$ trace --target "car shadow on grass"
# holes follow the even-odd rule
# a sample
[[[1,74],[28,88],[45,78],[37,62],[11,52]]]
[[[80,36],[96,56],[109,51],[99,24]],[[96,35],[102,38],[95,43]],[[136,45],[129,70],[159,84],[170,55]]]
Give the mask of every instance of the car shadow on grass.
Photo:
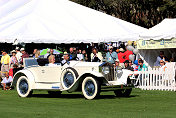
[[[57,95],[43,94],[34,94],[30,97],[43,98],[65,98],[69,99],[76,98],[84,98],[84,96],[80,94],[65,94]]]
[[[57,95],[43,94],[34,94],[30,97],[32,97],[36,98],[34,97],[39,98],[57,98],[72,99],[78,99],[83,98],[84,100],[84,96],[81,94],[65,94]],[[113,99],[126,98],[130,98],[137,97],[140,95],[131,95],[128,97],[117,97],[114,95],[101,95],[95,99]]]
[[[125,98],[129,98],[138,97],[140,95],[131,95],[127,97],[118,97],[114,95],[101,95],[97,98],[100,99],[112,99]]]

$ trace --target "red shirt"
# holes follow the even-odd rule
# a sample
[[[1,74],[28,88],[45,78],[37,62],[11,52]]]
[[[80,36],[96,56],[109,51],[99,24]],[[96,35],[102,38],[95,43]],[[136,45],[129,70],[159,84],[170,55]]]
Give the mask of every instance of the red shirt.
[[[29,56],[29,54],[25,52],[21,57],[22,57],[21,62],[22,65],[23,63],[23,58],[28,58]]]
[[[13,79],[13,69],[12,67],[9,71],[9,77],[10,75]]]
[[[118,55],[119,62],[122,63],[125,61],[124,57],[125,57],[124,53],[120,52],[116,55]]]
[[[125,60],[129,60],[129,55],[133,54],[133,52],[128,50],[124,52],[125,58]]]

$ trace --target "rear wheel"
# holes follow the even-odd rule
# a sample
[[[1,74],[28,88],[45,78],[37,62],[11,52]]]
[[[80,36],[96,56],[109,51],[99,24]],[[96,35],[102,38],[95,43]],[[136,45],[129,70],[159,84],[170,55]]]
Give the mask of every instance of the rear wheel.
[[[87,77],[83,80],[82,85],[82,92],[85,98],[88,99],[93,99],[99,96],[100,92],[100,87],[99,80],[98,82],[95,78],[91,77]]]
[[[29,82],[26,76],[22,76],[17,80],[16,89],[17,87],[17,92],[20,97],[28,97],[32,96],[33,91],[31,90]]]
[[[123,89],[115,90],[114,92],[117,97],[129,97],[131,93],[132,89],[132,88],[128,89]]]

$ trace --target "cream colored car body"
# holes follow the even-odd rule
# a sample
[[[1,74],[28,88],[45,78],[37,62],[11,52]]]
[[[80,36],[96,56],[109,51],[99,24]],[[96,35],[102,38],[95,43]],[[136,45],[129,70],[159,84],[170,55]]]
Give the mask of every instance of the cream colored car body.
[[[26,76],[29,81],[29,83],[31,90],[53,90],[66,91],[73,92],[71,91],[76,91],[79,86],[80,82],[87,76],[92,76],[97,78],[101,80],[103,84],[108,86],[121,85],[125,85],[127,82],[127,78],[129,74],[132,74],[132,71],[126,70],[122,70],[123,72],[123,76],[122,74],[121,78],[118,78],[113,81],[107,81],[107,80],[102,73],[99,72],[99,66],[103,63],[95,62],[88,62],[74,61],[70,61],[70,64],[66,64],[62,66],[61,65],[53,66],[41,66],[37,65],[27,66],[25,65],[24,69],[17,72],[14,76],[13,86],[14,85],[15,85],[19,77],[24,76]],[[77,72],[78,76],[74,82],[70,87],[64,87],[62,80],[64,75],[63,74],[66,68],[71,68],[75,70]],[[26,62],[31,59],[25,59]]]

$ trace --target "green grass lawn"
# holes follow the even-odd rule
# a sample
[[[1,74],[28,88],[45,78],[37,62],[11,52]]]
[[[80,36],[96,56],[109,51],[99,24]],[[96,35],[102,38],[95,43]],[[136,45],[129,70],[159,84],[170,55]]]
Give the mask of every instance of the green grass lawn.
[[[0,90],[0,118],[176,118],[176,92],[168,91],[143,91],[139,89],[134,89],[130,97],[126,98],[122,97],[120,98],[116,98],[113,92],[102,92],[100,98],[95,100],[86,100],[81,93],[78,92],[70,94],[65,92],[59,97],[52,97],[48,95],[46,91],[34,91],[34,95],[29,98],[20,98],[15,90],[9,91],[4,91]]]

